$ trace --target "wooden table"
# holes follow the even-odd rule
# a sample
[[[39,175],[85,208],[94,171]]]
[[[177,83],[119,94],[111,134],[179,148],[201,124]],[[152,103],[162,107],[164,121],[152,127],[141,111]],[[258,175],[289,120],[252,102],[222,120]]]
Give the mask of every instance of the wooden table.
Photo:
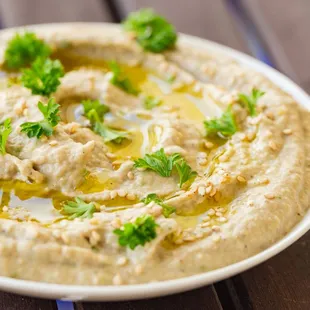
[[[130,11],[142,7],[148,7],[152,6],[159,12],[164,14],[177,26],[178,30],[219,42],[252,55],[272,65],[289,76],[310,93],[310,43],[309,39],[310,23],[310,0],[304,0],[158,0],[154,1],[140,0],[133,1],[123,0],[111,0],[101,1],[91,0],[103,6],[102,20],[112,20],[117,21]],[[175,310],[208,309],[212,310],[225,309],[271,309],[275,310],[294,309],[310,309],[310,232],[288,249],[266,262],[248,271],[227,280],[189,292],[172,296],[147,300],[117,303],[83,303],[59,302],[23,297],[6,293],[1,293],[0,304],[0,310],[33,310],[39,309],[46,310],[58,309],[65,310],[95,310],[99,309],[114,310],[128,309],[133,310],[147,310],[164,309]],[[16,4],[16,0],[2,2],[1,7]],[[82,0],[76,0],[73,10],[78,10]],[[8,24],[12,23],[14,16],[14,9],[8,17]],[[46,14],[48,19],[52,14],[50,9]],[[94,18],[98,21],[98,9]],[[87,20],[92,20],[92,16],[88,16]]]

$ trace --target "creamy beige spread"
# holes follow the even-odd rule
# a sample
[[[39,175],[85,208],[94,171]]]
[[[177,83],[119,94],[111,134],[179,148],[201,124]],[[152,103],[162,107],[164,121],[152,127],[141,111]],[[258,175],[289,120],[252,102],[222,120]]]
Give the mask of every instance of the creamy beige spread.
[[[0,275],[22,279],[66,284],[117,285],[159,281],[183,277],[212,270],[244,259],[265,249],[284,236],[303,216],[308,209],[309,163],[309,150],[308,113],[300,110],[294,99],[263,76],[225,56],[206,50],[199,50],[180,41],[175,49],[161,54],[146,53],[129,37],[116,28],[94,25],[61,25],[33,28],[37,34],[54,48],[52,57],[61,59],[66,71],[57,90],[52,96],[60,106],[61,120],[50,137],[30,138],[20,130],[21,123],[40,120],[42,116],[37,105],[39,100],[47,104],[48,97],[34,95],[18,83],[9,83],[12,73],[4,73],[0,93],[0,124],[8,117],[12,120],[12,130],[7,143],[7,153],[0,156],[0,195],[1,199],[0,228]],[[179,153],[198,175],[180,189],[175,171],[170,177],[163,177],[154,171],[134,168],[134,160],[162,149],[168,155]],[[81,102],[85,99],[98,99],[111,109],[105,116],[105,124],[129,132],[129,138],[119,144],[107,143],[88,126],[81,112]],[[151,215],[156,222],[156,238],[133,249],[120,245],[115,230],[143,215]],[[230,104],[234,108],[238,131],[228,139],[210,139],[206,137],[203,121],[209,118],[220,117]],[[96,209],[91,218],[70,219],[61,212],[62,203],[77,197],[95,203]],[[116,60],[125,74],[140,91],[138,96],[131,95],[110,83],[111,74],[106,63],[112,60]],[[254,87],[266,92],[257,103],[257,115],[252,117],[237,102],[239,93],[249,94]],[[162,206],[154,202],[146,204],[140,201],[153,192],[176,211],[168,217],[164,217]],[[143,104],[145,96],[157,96],[163,103],[148,111]],[[6,47],[6,42],[15,32],[1,32],[1,55]]]

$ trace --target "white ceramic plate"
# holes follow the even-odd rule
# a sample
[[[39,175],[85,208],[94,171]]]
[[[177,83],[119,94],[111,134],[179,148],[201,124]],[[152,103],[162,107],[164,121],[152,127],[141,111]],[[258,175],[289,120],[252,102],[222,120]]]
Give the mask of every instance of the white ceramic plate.
[[[44,298],[68,300],[111,301],[116,301],[147,298],[172,294],[194,289],[227,278],[244,271],[261,263],[272,257],[285,249],[307,232],[310,228],[310,209],[301,222],[297,224],[293,230],[282,239],[272,246],[256,255],[237,263],[212,271],[184,278],[155,283],[123,286],[80,286],[51,284],[21,280],[4,277],[0,277],[0,290],[38,297]],[[196,47],[221,53],[231,57],[240,63],[262,73],[281,88],[290,94],[302,105],[310,110],[310,98],[302,89],[289,79],[277,71],[257,60],[247,55],[216,43],[195,37],[181,34],[180,41]],[[87,23],[85,26],[108,28],[115,31],[118,27],[117,25],[101,23],[93,24]],[[38,25],[30,27],[39,28],[61,26],[61,25]]]

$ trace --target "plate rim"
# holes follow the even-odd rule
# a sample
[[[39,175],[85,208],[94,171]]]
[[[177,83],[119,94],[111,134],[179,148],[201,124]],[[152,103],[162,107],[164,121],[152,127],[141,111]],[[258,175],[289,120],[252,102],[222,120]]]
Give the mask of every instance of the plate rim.
[[[189,290],[208,285],[221,280],[225,279],[247,270],[265,261],[281,252],[291,245],[310,230],[310,208],[303,218],[288,234],[268,248],[257,254],[239,262],[217,269],[188,277],[151,283],[119,286],[110,286],[70,285],[56,284],[23,280],[0,276],[0,290],[34,297],[75,301],[119,301],[150,298],[184,292]],[[310,110],[310,97],[303,89],[290,79],[275,69],[252,57],[244,53],[224,45],[205,39],[181,33],[179,33],[179,42],[198,48],[220,53],[230,57],[239,63],[261,73],[273,81],[273,83],[294,97],[297,102]],[[105,28],[110,28],[119,31],[120,25],[116,24],[99,22],[101,23],[73,23],[52,23],[32,25],[5,29],[0,31],[0,35],[26,29],[52,28],[81,25]]]

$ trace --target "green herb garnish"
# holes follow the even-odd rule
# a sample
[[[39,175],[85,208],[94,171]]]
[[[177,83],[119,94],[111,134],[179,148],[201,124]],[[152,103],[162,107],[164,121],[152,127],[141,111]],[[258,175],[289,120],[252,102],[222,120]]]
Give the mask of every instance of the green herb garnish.
[[[21,124],[21,132],[25,132],[29,138],[35,137],[39,139],[43,135],[48,137],[52,135],[53,131],[53,127],[57,125],[60,120],[59,114],[59,104],[55,103],[55,100],[52,98],[50,98],[47,105],[45,105],[41,102],[38,103],[38,107],[44,117],[43,121],[35,122],[28,122]]]
[[[179,175],[180,180],[179,185],[182,188],[183,184],[198,174],[191,169],[191,168],[181,156],[178,152],[168,156],[164,153],[163,147],[159,150],[152,154],[145,154],[144,158],[140,158],[135,161],[134,168],[142,168],[149,169],[154,171],[163,177],[170,177],[172,173],[174,167],[175,167]]]
[[[148,96],[144,98],[144,105],[145,109],[150,110],[158,106],[162,103],[162,100],[158,98],[152,96]]]
[[[103,137],[105,142],[113,142],[118,144],[122,143],[122,141],[128,137],[128,132],[124,131],[113,129],[103,123],[103,118],[105,113],[109,112],[109,107],[100,103],[98,100],[92,101],[90,100],[82,101],[84,109],[84,115],[90,120],[92,129],[94,132]]]
[[[72,219],[74,219],[78,217],[81,218],[92,218],[93,214],[96,210],[95,204],[93,203],[88,203],[84,202],[81,198],[77,197],[76,196],[75,201],[66,201],[63,206],[62,210],[62,214],[70,216],[67,218]]]
[[[6,66],[10,69],[18,69],[26,66],[33,62],[37,57],[45,58],[49,56],[51,52],[51,48],[41,40],[37,38],[35,34],[30,32],[26,32],[23,34],[17,34],[9,41],[4,55],[5,61]]]
[[[134,223],[128,223],[124,224],[123,229],[114,229],[113,233],[119,236],[118,243],[122,246],[127,246],[133,250],[139,245],[143,246],[148,242],[149,242],[157,237],[156,229],[157,225],[153,217],[149,216],[143,216],[137,218]]]
[[[11,124],[11,120],[12,119],[8,118],[0,126],[0,152],[3,156],[6,152],[6,144],[8,137],[12,131]]]
[[[168,177],[171,176],[172,170],[176,161],[181,159],[181,155],[177,153],[168,156],[164,153],[164,149],[162,148],[159,150],[152,154],[147,154],[142,158],[135,160],[135,164],[134,167],[137,168],[144,168],[152,170],[156,172],[160,175],[164,177]]]
[[[114,61],[109,62],[109,66],[112,72],[112,77],[110,81],[111,83],[112,84],[130,94],[135,96],[139,94],[139,90],[135,89],[131,82],[128,78],[123,76],[120,66]]]
[[[248,112],[249,112],[250,116],[254,116],[257,114],[256,110],[256,106],[258,99],[264,95],[266,93],[255,88],[253,88],[251,93],[249,96],[245,94],[241,93],[239,95],[239,100],[242,106],[246,108],[247,108]]]
[[[152,202],[154,202],[162,207],[162,209],[164,217],[168,218],[171,214],[175,212],[176,210],[175,208],[164,203],[164,201],[158,197],[155,193],[150,193],[152,194],[149,194],[144,198],[141,200],[146,205]]]
[[[89,119],[91,122],[102,121],[103,118],[105,114],[109,112],[109,107],[103,104],[101,104],[99,100],[84,100],[80,103],[82,103],[84,110],[85,117]]]
[[[105,142],[113,142],[117,144],[119,144],[123,142],[123,140],[128,138],[128,133],[125,131],[124,131],[113,129],[107,126],[101,122],[95,122],[93,127],[93,131],[99,135],[103,137]]]
[[[139,11],[131,13],[123,23],[124,29],[135,34],[136,40],[144,49],[155,53],[159,53],[170,48],[174,47],[177,39],[177,34],[175,29],[173,25],[168,22],[165,18],[157,14],[151,9],[143,9]]]
[[[179,175],[180,180],[179,183],[179,187],[182,188],[183,184],[190,180],[191,179],[197,176],[197,172],[192,170],[190,166],[188,165],[184,159],[178,160],[175,164],[176,169]]]
[[[55,92],[57,88],[60,84],[60,79],[64,74],[64,70],[62,65],[59,60],[54,60],[41,58],[37,58],[32,64],[29,69],[24,69],[22,73],[21,80],[25,87],[31,89],[32,94],[36,94],[45,96],[49,96],[51,93]]]
[[[231,107],[228,107],[226,111],[224,112],[220,118],[217,118],[206,121],[204,123],[206,131],[206,136],[209,137],[209,136],[213,137],[217,135],[223,138],[226,138],[233,135],[237,130],[237,126],[235,120]]]

